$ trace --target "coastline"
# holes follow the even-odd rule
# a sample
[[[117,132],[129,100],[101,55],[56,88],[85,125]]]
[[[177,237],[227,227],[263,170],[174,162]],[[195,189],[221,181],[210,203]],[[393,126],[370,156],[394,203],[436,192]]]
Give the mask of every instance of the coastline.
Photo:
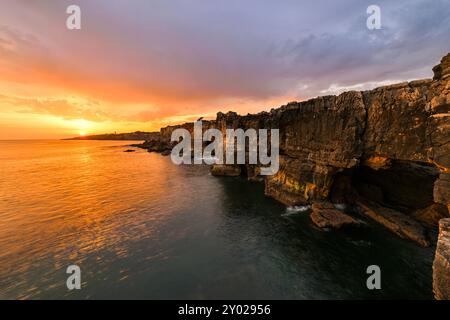
[[[360,222],[342,209],[350,206],[359,214],[374,221],[398,236],[423,247],[436,247],[433,280],[436,299],[450,299],[450,289],[447,276],[450,272],[450,254],[446,248],[450,245],[448,234],[450,212],[450,133],[448,119],[450,112],[450,52],[433,68],[434,78],[400,83],[364,91],[349,91],[336,96],[322,96],[302,102],[292,102],[271,111],[241,116],[234,112],[218,113],[216,120],[202,120],[202,130],[217,129],[225,135],[226,129],[266,129],[275,128],[280,130],[280,170],[275,175],[264,177],[260,175],[261,165],[211,165],[211,174],[215,176],[243,176],[252,181],[264,181],[264,194],[289,207],[302,206],[312,206],[310,218],[317,227],[326,230],[358,227]],[[129,147],[136,147],[168,156],[175,144],[171,139],[172,131],[182,128],[193,134],[194,122],[160,128],[160,132],[95,135],[64,140],[146,140],[141,144],[133,144]]]
[[[158,132],[145,132],[137,131],[130,133],[122,133],[104,134],[92,135],[76,137],[71,138],[61,139],[62,140],[107,140],[111,141],[122,140],[146,141],[156,139],[158,138]]]
[[[442,222],[449,218],[450,200],[450,132],[448,122],[450,107],[450,54],[447,54],[434,69],[434,78],[401,83],[364,91],[345,92],[337,96],[323,96],[303,102],[293,102],[272,111],[241,116],[233,112],[218,113],[216,120],[202,121],[203,131],[214,127],[224,134],[226,129],[243,129],[278,128],[280,132],[280,169],[278,173],[263,179],[259,174],[259,165],[212,165],[211,174],[218,176],[245,176],[250,180],[265,180],[265,194],[288,206],[313,205],[311,217],[317,226],[337,229],[355,224],[351,217],[338,208],[344,204],[356,207],[359,213],[370,218],[399,236],[425,247],[436,244],[433,235],[441,220],[441,228],[450,226]],[[449,273],[450,253],[442,248],[448,247],[448,237],[441,236],[447,231],[441,231],[436,255],[440,257],[438,274],[434,276],[434,288],[441,288],[435,298],[450,299],[450,288],[442,283],[447,281],[444,275]],[[165,155],[169,155],[174,144],[171,140],[171,132],[181,127],[193,133],[193,122],[184,124],[162,128],[156,138],[134,146]]]

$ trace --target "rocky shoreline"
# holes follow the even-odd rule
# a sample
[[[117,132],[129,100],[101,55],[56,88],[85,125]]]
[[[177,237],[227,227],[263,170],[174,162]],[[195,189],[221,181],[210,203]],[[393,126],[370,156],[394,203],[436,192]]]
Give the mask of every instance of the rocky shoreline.
[[[335,208],[337,203],[355,206],[360,213],[379,223],[401,237],[413,241],[422,246],[431,246],[433,241],[430,231],[436,230],[440,222],[440,229],[435,261],[433,281],[436,299],[450,299],[450,250],[450,225],[445,218],[450,218],[450,53],[433,69],[434,79],[411,81],[364,91],[345,92],[337,96],[324,96],[301,102],[293,102],[269,112],[240,116],[233,112],[218,113],[216,120],[203,121],[203,129],[216,128],[225,134],[226,129],[280,129],[280,168],[277,174],[265,177],[259,176],[259,165],[214,165],[211,169],[213,175],[224,176],[244,176],[252,180],[263,180],[265,184],[265,194],[289,206],[313,204],[312,221],[319,227],[338,229],[358,225],[357,221],[342,211]],[[168,156],[172,148],[171,133],[179,127],[193,132],[193,122],[181,125],[162,128],[158,135],[138,146],[152,152],[159,152]]]
[[[91,135],[76,137],[62,140],[109,140],[113,141],[117,140],[121,140],[140,141],[138,140],[146,141],[150,141],[159,138],[159,132],[147,132],[135,131],[137,132],[125,133],[115,133],[109,134]]]

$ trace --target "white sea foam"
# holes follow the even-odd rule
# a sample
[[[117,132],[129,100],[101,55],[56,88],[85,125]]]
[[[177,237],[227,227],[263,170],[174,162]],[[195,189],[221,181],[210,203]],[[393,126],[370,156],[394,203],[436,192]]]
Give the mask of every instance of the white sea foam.
[[[281,216],[288,216],[300,213],[306,212],[311,209],[311,207],[310,205],[306,205],[304,206],[290,206],[286,208],[286,212]]]
[[[344,210],[348,207],[346,206],[348,205],[341,203],[337,204],[334,204],[334,207],[339,210]]]

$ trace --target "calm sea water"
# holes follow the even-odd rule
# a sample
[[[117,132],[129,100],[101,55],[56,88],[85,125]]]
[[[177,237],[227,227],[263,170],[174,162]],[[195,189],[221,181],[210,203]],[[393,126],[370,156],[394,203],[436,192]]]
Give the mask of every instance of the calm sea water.
[[[238,178],[213,178],[205,166],[174,166],[169,158],[139,150],[134,153],[124,153],[129,142],[69,141],[42,141],[14,142],[2,141],[0,147],[0,298],[65,299],[103,298],[196,299],[242,298],[263,299],[287,299],[432,298],[431,275],[433,248],[424,249],[398,238],[372,223],[359,230],[348,232],[324,232],[313,227],[307,213],[289,209],[263,195],[263,185]],[[372,264],[380,265],[382,273],[382,290],[369,291],[366,287],[366,267]],[[66,267],[73,264],[81,267],[82,289],[70,291],[66,288]]]

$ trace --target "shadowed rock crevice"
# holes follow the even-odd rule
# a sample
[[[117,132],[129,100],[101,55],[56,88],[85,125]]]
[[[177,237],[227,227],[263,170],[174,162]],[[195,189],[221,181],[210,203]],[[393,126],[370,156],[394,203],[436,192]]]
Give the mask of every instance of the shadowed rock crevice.
[[[432,229],[437,226],[439,220],[448,216],[447,207],[434,203],[433,194],[434,185],[439,175],[439,170],[431,164],[388,160],[381,158],[363,162],[372,166],[363,165],[344,170],[336,175],[330,193],[330,200],[335,203],[342,203],[352,206],[359,213],[382,225],[400,237],[411,240],[422,246],[429,246],[433,235]]]
[[[425,163],[420,163],[401,161],[391,161],[388,168],[382,168],[374,169],[365,165],[355,168],[353,175],[353,184],[360,195],[364,197],[380,204],[408,214],[416,210],[425,208],[433,204],[433,194],[434,184],[439,175],[439,170],[432,165]]]

